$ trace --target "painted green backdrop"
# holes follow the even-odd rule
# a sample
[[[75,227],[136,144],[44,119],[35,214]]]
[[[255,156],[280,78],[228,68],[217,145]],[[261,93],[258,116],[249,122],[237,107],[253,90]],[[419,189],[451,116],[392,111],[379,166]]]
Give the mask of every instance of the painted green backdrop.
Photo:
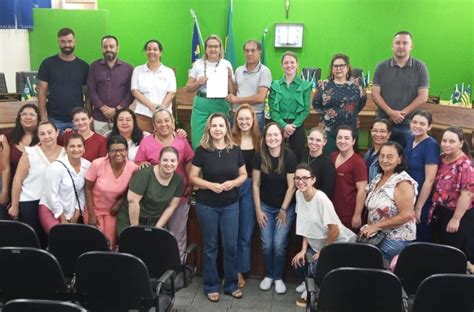
[[[430,72],[431,86],[430,94],[435,95],[459,82],[474,83],[474,1],[470,0],[290,0],[289,20],[285,19],[285,0],[234,0],[234,28],[237,48],[250,38],[260,39],[265,28],[269,29],[266,45],[267,63],[272,70],[274,78],[281,76],[279,58],[285,50],[273,48],[275,23],[284,22],[304,23],[304,47],[295,51],[300,57],[300,66],[322,67],[325,78],[330,57],[340,51],[351,56],[353,66],[373,71],[377,63],[391,55],[391,40],[394,33],[400,30],[408,30],[413,33],[415,45],[413,55],[427,63]],[[183,86],[186,82],[190,61],[192,27],[191,8],[196,11],[204,38],[212,32],[223,37],[225,33],[228,0],[98,0],[99,11],[74,11],[34,9],[35,29],[30,35],[30,44],[32,69],[37,69],[41,59],[57,51],[54,32],[60,27],[69,25],[77,31],[77,54],[89,62],[100,57],[99,39],[101,35],[109,32],[118,36],[120,41],[120,57],[136,66],[146,61],[142,49],[144,42],[151,38],[158,38],[164,45],[163,63],[177,69],[178,86]],[[244,61],[240,49],[237,53],[239,64]],[[450,95],[446,92],[444,98]]]

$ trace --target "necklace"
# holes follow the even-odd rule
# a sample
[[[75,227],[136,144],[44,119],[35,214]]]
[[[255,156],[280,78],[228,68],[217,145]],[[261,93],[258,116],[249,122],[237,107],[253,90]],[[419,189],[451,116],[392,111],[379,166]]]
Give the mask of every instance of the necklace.
[[[308,165],[311,165],[312,162],[318,158],[318,156],[317,156],[313,158],[310,154],[311,153],[308,153],[308,157],[307,162]]]
[[[207,77],[207,62],[209,61],[205,60],[204,63],[204,76]],[[220,59],[219,59],[215,66],[214,71],[215,72],[217,71],[217,67],[218,67],[220,63]]]
[[[216,149],[216,150],[218,153],[218,157],[221,158],[221,154],[224,149]]]

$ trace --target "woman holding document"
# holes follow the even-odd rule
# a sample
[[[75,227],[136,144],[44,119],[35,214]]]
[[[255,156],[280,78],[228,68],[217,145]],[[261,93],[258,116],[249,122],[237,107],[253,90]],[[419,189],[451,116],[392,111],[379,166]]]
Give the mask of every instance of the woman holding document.
[[[223,58],[224,52],[222,41],[217,35],[210,35],[205,41],[205,53],[203,59],[197,60],[190,71],[188,81],[186,85],[188,92],[197,92],[194,98],[191,119],[191,136],[193,149],[197,148],[201,139],[207,119],[212,113],[219,112],[223,113],[228,119],[229,115],[229,107],[226,98],[227,94],[234,93],[234,77],[231,63]]]

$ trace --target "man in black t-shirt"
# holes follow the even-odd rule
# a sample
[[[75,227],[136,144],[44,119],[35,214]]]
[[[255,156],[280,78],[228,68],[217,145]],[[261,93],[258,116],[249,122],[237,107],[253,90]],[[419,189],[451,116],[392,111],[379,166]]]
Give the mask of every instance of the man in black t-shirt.
[[[85,100],[84,86],[86,86],[89,67],[87,63],[74,55],[75,43],[75,35],[73,30],[68,28],[61,28],[58,33],[58,42],[60,50],[59,54],[47,58],[41,63],[38,74],[39,83],[38,86],[38,103],[42,120],[48,120],[53,121],[61,132],[66,128],[73,128],[72,119],[72,110],[77,107],[83,107]]]

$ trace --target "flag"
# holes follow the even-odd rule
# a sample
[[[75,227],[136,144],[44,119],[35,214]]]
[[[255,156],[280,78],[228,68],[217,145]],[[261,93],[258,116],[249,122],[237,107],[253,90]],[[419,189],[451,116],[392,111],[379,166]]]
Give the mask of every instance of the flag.
[[[267,29],[265,29],[262,35],[261,44],[261,63],[265,65],[266,64],[265,55],[265,45],[266,35]]]
[[[236,65],[235,45],[234,43],[233,24],[233,18],[232,16],[233,10],[232,6],[233,2],[232,0],[229,0],[229,7],[227,23],[227,34],[225,38],[225,59],[228,60],[232,65],[234,69]]]
[[[199,26],[198,26],[196,18],[194,19],[193,34],[192,39],[191,58],[192,63],[194,63],[197,59],[201,57],[201,49],[199,37]]]
[[[460,101],[461,93],[459,90],[458,84],[456,84],[455,87],[455,89],[451,96],[451,102],[454,104],[459,102]]]

